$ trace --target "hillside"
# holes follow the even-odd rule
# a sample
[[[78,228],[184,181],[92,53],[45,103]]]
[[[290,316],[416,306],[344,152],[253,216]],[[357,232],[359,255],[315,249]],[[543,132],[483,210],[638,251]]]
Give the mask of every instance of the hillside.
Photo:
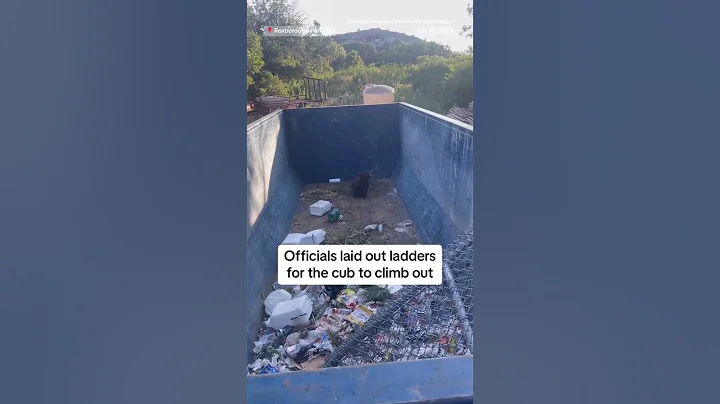
[[[401,64],[415,63],[416,59],[421,56],[434,56],[449,57],[454,55],[448,46],[424,40],[420,38],[402,33],[375,28],[354,32],[341,34],[330,37],[334,42],[342,46],[346,53],[356,52],[366,65]]]
[[[370,29],[336,35],[332,37],[335,42],[344,45],[361,43],[371,44],[378,49],[388,48],[391,44],[398,42],[405,44],[423,44],[428,42],[420,38],[402,33],[385,30],[378,28],[372,28]]]

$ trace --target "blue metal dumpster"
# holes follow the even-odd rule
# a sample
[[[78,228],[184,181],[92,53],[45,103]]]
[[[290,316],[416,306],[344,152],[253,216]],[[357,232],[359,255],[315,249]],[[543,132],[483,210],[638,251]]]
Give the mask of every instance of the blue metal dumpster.
[[[472,126],[442,116],[404,103],[317,108],[277,111],[247,127],[248,228],[248,355],[252,353],[252,343],[259,331],[263,315],[262,295],[271,291],[277,275],[277,247],[289,232],[303,184],[327,183],[331,177],[349,181],[360,171],[372,170],[374,177],[391,179],[423,243],[446,245],[472,224],[473,211]],[[407,402],[468,402],[472,394],[472,356],[392,363],[250,377],[248,388],[249,401],[258,403],[287,401],[298,402],[386,403]]]

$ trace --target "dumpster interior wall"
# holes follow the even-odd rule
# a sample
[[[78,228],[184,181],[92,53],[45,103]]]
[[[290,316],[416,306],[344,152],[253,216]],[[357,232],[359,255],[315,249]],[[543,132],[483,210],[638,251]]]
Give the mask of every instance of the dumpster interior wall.
[[[247,264],[248,286],[248,309],[249,315],[247,329],[248,337],[248,353],[252,352],[254,336],[258,333],[262,321],[263,303],[261,296],[270,292],[272,283],[277,280],[277,247],[286,235],[294,214],[302,183],[290,166],[288,156],[287,137],[281,121],[281,111],[277,111],[248,126],[247,136],[248,226],[248,260]]]
[[[283,122],[288,138],[290,164],[304,184],[327,183],[330,178],[339,178],[343,181],[352,181],[360,171],[372,171],[374,178],[390,178],[399,159],[401,139],[399,131],[399,119],[397,105],[393,104],[356,106],[288,110],[283,113]]]
[[[375,178],[392,178],[423,243],[447,245],[459,233],[472,225],[472,127],[403,103],[392,104],[318,108],[278,111],[248,126],[248,304],[249,314],[247,350],[250,355],[263,317],[263,297],[270,292],[277,275],[277,248],[289,231],[303,184],[326,183],[331,177],[350,182],[360,171],[372,171]]]
[[[405,104],[397,104],[399,115],[399,132],[401,140],[400,163],[394,177],[396,186],[405,203],[411,218],[418,228],[421,238],[425,243],[446,245],[472,224],[473,213],[473,146],[472,127],[455,121],[450,121],[446,117]]]

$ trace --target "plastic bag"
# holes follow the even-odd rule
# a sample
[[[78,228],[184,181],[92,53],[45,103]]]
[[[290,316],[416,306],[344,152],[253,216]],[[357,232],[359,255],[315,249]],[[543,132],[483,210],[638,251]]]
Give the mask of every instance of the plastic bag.
[[[268,316],[272,315],[272,312],[277,304],[281,302],[287,301],[292,299],[292,295],[288,292],[283,289],[279,289],[272,292],[265,298],[264,303],[265,311]]]

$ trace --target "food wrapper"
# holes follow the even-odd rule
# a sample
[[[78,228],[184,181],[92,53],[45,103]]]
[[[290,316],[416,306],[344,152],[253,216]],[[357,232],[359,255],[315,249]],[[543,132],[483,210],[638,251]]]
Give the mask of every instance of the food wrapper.
[[[457,340],[455,336],[445,336],[441,338],[440,337],[439,343],[447,352],[451,354],[455,354],[457,350]]]
[[[342,304],[351,309],[357,307],[358,297],[355,292],[351,289],[345,289],[337,296],[337,302]]]
[[[360,304],[350,315],[346,316],[346,320],[347,320],[356,325],[361,326],[365,324],[373,314],[373,311],[366,307]]]
[[[384,358],[387,362],[388,361],[392,358],[392,348],[389,348],[385,355],[384,354]]]
[[[261,370],[260,370],[259,374],[271,374],[278,373],[278,368],[275,367],[271,365],[267,365]]]
[[[343,317],[344,316],[350,315],[352,312],[352,310],[348,309],[332,309],[332,314],[335,316]]]

